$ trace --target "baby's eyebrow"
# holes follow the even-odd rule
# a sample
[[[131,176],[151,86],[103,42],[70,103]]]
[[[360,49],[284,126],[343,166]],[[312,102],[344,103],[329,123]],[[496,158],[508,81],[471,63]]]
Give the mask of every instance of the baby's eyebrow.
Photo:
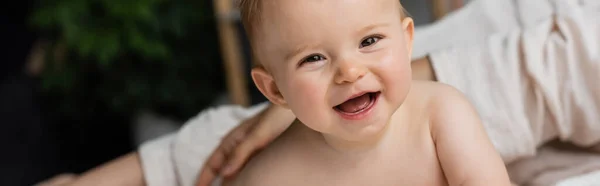
[[[299,46],[294,48],[290,50],[286,50],[285,52],[285,56],[284,60],[287,61],[288,61],[292,58],[299,54],[308,49],[317,47],[317,45],[301,45]]]
[[[317,45],[310,45],[306,44],[304,45],[300,45],[298,46],[285,51],[285,53],[284,60],[287,61],[306,50],[311,48],[315,48],[319,46]],[[368,32],[377,28],[384,27],[388,27],[390,24],[386,22],[382,22],[378,23],[370,24],[366,26],[359,29],[357,33],[361,36]]]
[[[363,35],[368,32],[377,28],[382,27],[388,27],[390,24],[386,22],[381,22],[383,23],[376,23],[370,24],[362,28],[357,32],[359,35]]]

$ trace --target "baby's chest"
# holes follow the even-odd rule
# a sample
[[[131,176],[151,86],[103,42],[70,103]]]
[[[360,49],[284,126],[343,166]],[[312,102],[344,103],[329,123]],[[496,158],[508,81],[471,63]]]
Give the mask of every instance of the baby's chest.
[[[415,153],[409,157],[403,156],[387,159],[372,160],[370,161],[349,163],[346,165],[334,165],[307,167],[299,174],[295,174],[294,181],[290,180],[286,185],[290,185],[343,186],[360,186],[369,185],[388,186],[411,185],[446,185],[445,178],[435,154],[419,154]]]

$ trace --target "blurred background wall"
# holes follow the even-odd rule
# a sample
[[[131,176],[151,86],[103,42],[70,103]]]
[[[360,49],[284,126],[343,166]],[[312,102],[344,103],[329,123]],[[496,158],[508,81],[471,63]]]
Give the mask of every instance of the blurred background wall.
[[[237,104],[230,91],[230,68],[223,64],[229,61],[223,45],[223,29],[219,25],[220,18],[215,15],[215,1],[169,0],[24,0],[6,2],[1,15],[3,53],[0,65],[0,147],[0,184],[9,186],[30,185],[59,173],[67,172],[80,173],[133,150],[142,142],[176,130],[187,120],[206,108],[224,104]],[[248,94],[247,106],[265,101],[264,97],[255,89],[249,77],[250,62],[249,51],[240,23],[234,17],[233,22],[240,45],[241,62],[232,63],[242,71],[243,88]],[[417,25],[427,24],[439,17],[432,5],[441,1],[447,4],[459,0],[403,0],[403,4],[415,19]]]
[[[218,95],[224,93],[223,73],[212,9],[211,1],[161,0],[142,0],[132,1],[110,0],[63,0],[41,1],[5,2],[17,4],[3,6],[2,17],[3,52],[5,57],[1,62],[0,99],[0,144],[3,148],[0,158],[0,185],[29,185],[60,172],[82,172],[99,164],[135,149],[133,123],[141,113],[151,113],[181,123],[211,104]]]

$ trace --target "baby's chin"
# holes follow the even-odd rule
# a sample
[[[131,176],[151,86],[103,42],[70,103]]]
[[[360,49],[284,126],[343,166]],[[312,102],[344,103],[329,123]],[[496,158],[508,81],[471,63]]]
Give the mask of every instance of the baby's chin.
[[[331,146],[341,146],[341,148],[354,148],[352,147],[361,148],[373,146],[379,143],[387,133],[388,127],[388,122],[377,122],[362,128],[358,128],[350,129],[346,128],[335,131],[321,132],[325,138],[325,141]]]
[[[346,130],[347,137],[348,135],[348,140],[359,142],[362,141],[366,141],[378,136],[380,136],[387,128],[388,122],[383,122],[377,121],[363,128],[357,130],[347,131]]]

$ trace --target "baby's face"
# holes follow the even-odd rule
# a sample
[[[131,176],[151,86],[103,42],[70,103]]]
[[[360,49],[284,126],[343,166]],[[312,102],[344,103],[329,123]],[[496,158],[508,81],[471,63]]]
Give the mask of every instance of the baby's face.
[[[325,134],[351,141],[360,140],[378,133],[384,128],[392,115],[403,102],[410,88],[411,77],[410,60],[413,26],[411,18],[402,18],[400,3],[396,0],[268,0],[263,3],[261,21],[257,26],[253,42],[254,54],[264,67],[253,70],[253,78],[261,91],[273,102],[291,108],[298,119],[311,128]]]

